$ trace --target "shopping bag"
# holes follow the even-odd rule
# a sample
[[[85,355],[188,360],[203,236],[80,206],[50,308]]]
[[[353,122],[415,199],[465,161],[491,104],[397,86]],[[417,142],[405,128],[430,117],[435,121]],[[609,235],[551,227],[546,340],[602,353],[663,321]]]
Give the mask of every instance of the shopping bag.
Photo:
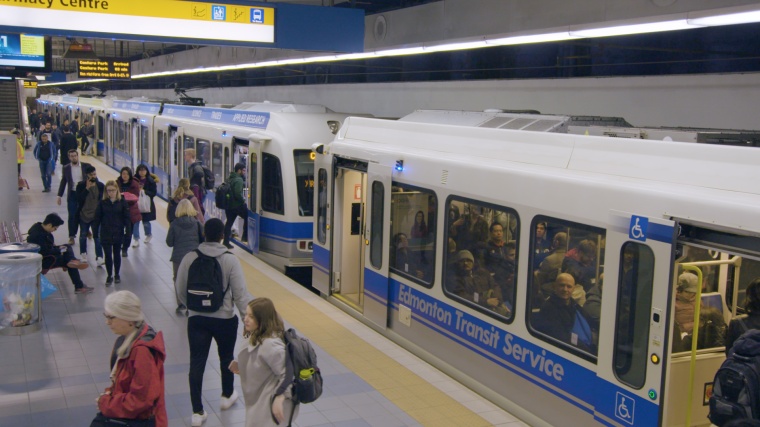
[[[41,290],[41,298],[44,299],[56,292],[58,289],[45,277],[47,276],[40,274]]]
[[[147,213],[151,212],[151,201],[150,197],[146,194],[144,190],[140,190],[140,194],[138,200],[138,207],[141,213]]]
[[[20,176],[18,178],[18,187],[19,189],[23,189],[24,187],[28,189],[30,188],[28,183],[26,179]]]

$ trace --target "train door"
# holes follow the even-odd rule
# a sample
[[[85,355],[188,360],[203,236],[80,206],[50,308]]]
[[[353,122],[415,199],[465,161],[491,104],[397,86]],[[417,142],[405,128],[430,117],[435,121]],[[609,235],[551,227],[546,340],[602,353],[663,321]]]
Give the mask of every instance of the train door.
[[[173,193],[177,186],[179,179],[183,177],[180,174],[179,158],[181,157],[179,144],[183,136],[183,127],[169,126],[168,129],[169,155],[169,161],[170,159],[168,174],[169,172],[169,178],[171,185],[171,193]]]
[[[366,207],[366,224],[364,244],[369,249],[364,251],[365,256],[363,273],[364,293],[366,297],[364,303],[364,316],[379,327],[385,329],[387,325],[389,290],[389,257],[391,184],[391,167],[378,164],[370,163],[368,167],[368,173]]]
[[[760,238],[730,231],[709,229],[700,226],[681,223],[678,241],[679,257],[673,265],[672,297],[671,301],[673,313],[669,327],[671,340],[666,379],[664,409],[664,426],[708,426],[709,398],[712,393],[714,375],[725,359],[725,352],[727,324],[736,316],[743,313],[744,292],[749,283],[760,276]]]
[[[131,156],[131,167],[133,171],[134,171],[139,163],[140,163],[139,158],[141,147],[140,148],[141,132],[141,128],[139,119],[133,118],[129,123],[129,128],[130,142],[129,148]]]
[[[315,160],[316,181],[315,216],[313,234],[315,238],[313,244],[312,286],[325,296],[330,295],[330,259],[332,234],[330,228],[332,213],[330,208],[333,190],[332,157],[317,152]]]

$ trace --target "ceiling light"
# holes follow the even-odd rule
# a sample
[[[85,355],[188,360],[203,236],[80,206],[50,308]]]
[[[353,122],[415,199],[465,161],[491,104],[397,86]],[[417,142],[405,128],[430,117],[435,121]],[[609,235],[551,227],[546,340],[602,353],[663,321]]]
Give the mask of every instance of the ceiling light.
[[[540,34],[517,36],[486,40],[487,45],[511,45],[537,43],[555,41],[562,41],[578,37],[573,35],[566,31],[561,32],[556,32]]]
[[[572,30],[568,33],[572,36],[581,37],[602,37],[626,35],[689,29],[692,28],[701,27],[701,25],[691,24],[684,19],[670,21],[652,22],[636,24],[628,24],[603,27]]]
[[[484,40],[475,41],[452,43],[442,44],[427,46],[423,47],[425,51],[433,52],[442,51],[452,51],[470,49],[480,48],[488,46],[487,42]]]
[[[380,50],[374,52],[377,57],[390,56],[399,56],[416,54],[427,53],[422,47],[413,47],[411,48],[404,48],[394,49]]]
[[[343,60],[364,59],[374,57],[376,56],[374,52],[360,52],[362,53],[344,54],[336,55],[336,60]]]
[[[732,8],[730,9],[724,9],[691,13],[688,14],[688,22],[692,24],[710,26],[716,26],[729,25],[760,22],[760,10],[739,10],[739,8]],[[758,8],[753,3],[752,8]]]

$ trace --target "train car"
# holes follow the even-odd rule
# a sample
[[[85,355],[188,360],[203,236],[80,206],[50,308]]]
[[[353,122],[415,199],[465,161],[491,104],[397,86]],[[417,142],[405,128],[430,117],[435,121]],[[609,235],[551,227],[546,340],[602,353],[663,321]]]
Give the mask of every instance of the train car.
[[[151,147],[155,145],[150,137],[154,134],[154,118],[160,113],[163,106],[162,102],[149,102],[130,100],[113,100],[112,105],[105,108],[106,116],[105,124],[104,153],[105,163],[118,171],[125,166],[129,166],[134,171],[139,164],[143,163],[147,165],[153,164]]]
[[[701,143],[720,145],[726,145],[760,147],[760,131],[754,130],[739,130],[678,127],[671,128],[667,127],[635,127],[601,126],[573,125],[568,128],[568,133],[636,139],[643,139]]]
[[[492,109],[481,111],[437,110],[417,110],[399,119],[399,121],[404,121],[478,127],[511,130],[523,130],[560,133],[568,133],[571,128],[578,129],[584,127],[609,127],[624,128],[632,126],[624,119],[619,117],[542,114],[537,111],[524,110],[524,111]]]
[[[166,105],[155,121],[156,136],[153,170],[167,186],[159,190],[162,197],[169,198],[179,179],[187,176],[188,163],[183,153],[188,149],[194,149],[197,157],[214,174],[216,186],[226,180],[236,163],[241,162],[247,165],[245,193],[249,210],[247,241],[242,241],[243,221],[238,217],[235,228],[240,236],[236,242],[279,270],[295,276],[311,270],[313,206],[313,154],[310,149],[313,142],[329,142],[347,115],[333,112],[322,105],[301,105],[264,102],[260,103],[244,103],[231,108],[219,108],[173,105]],[[214,203],[214,192],[209,192],[204,203],[207,216],[223,218],[224,212],[217,209]]]
[[[87,120],[93,127],[93,140],[89,142],[94,146],[93,154],[100,160],[106,163],[106,147],[105,143],[106,131],[106,125],[108,118],[108,111],[116,98],[110,97],[93,97],[79,96],[76,102],[76,108],[73,115],[69,113],[69,117],[79,116],[79,122],[80,126]]]
[[[313,284],[331,302],[533,425],[681,426],[705,424],[713,377],[724,358],[725,324],[739,313],[745,287],[760,274],[760,169],[760,153],[756,149],[646,140],[634,141],[601,137],[356,118],[349,118],[330,144],[314,144],[317,193],[315,201]]]

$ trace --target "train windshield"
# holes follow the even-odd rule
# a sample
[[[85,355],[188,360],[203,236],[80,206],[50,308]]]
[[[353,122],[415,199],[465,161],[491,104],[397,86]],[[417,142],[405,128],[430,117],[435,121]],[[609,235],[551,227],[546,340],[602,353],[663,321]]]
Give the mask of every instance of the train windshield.
[[[295,166],[299,211],[299,216],[313,216],[314,173],[314,153],[310,150],[294,150],[294,162]]]

